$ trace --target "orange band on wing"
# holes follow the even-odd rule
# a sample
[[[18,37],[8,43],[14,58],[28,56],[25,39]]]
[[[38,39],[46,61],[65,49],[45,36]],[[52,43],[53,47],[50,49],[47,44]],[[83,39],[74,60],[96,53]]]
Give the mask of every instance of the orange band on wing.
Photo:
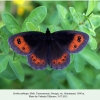
[[[55,59],[53,60],[52,63],[54,65],[62,64],[66,61],[68,54],[66,53],[64,54],[60,57],[61,58]]]
[[[69,48],[70,51],[74,51],[78,49],[80,47],[78,46],[82,46],[80,45],[84,42],[84,38],[82,34],[76,34],[73,39],[71,43],[70,43],[68,48]]]
[[[23,37],[22,36],[18,36],[14,39],[14,43],[21,51],[25,53],[29,53],[30,52],[30,48],[26,42],[25,41]]]
[[[31,57],[33,63],[37,65],[44,65],[45,64],[45,60],[43,59],[41,59],[37,57],[33,54],[29,57]]]

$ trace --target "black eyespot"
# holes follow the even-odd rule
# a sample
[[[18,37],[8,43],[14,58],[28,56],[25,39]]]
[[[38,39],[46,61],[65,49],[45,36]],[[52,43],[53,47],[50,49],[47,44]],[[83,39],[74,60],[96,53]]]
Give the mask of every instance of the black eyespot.
[[[37,59],[33,59],[34,63],[36,60]]]
[[[77,45],[74,45],[74,48],[77,48]]]
[[[22,47],[22,50],[25,50],[25,47]]]
[[[65,61],[65,59],[62,59],[62,61]]]
[[[60,62],[57,63],[60,64]]]
[[[66,56],[63,57],[66,58]]]
[[[41,63],[44,64],[44,61]]]
[[[31,58],[34,58],[34,56],[31,56]]]
[[[81,36],[78,36],[78,37],[77,41],[80,42],[81,42]]]
[[[20,38],[18,38],[17,41],[18,44],[21,44]]]
[[[37,64],[40,64],[40,62],[37,62]]]
[[[52,63],[55,64],[55,62]]]

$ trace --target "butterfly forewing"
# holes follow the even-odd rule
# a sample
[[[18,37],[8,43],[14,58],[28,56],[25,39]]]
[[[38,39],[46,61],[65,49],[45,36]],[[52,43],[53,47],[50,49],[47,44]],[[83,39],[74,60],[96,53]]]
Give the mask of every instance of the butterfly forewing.
[[[45,37],[44,33],[33,31],[31,32],[25,32],[14,35],[10,37],[8,41],[10,46],[13,50],[19,54],[28,56],[28,61],[31,67],[35,69],[43,69],[45,68],[47,64],[47,60],[45,59],[47,59],[46,50],[46,44]]]
[[[32,31],[34,32],[24,32],[17,34],[14,35],[10,37],[8,41],[10,46],[13,50],[19,54],[23,55],[27,55],[34,51],[40,42],[43,37],[44,39],[44,34],[40,33],[42,32],[38,32]]]
[[[59,31],[55,32],[52,34],[52,38],[60,44],[58,45],[62,45],[64,49],[65,48],[69,53],[76,53],[82,50],[86,45],[89,39],[89,36],[85,33],[77,31],[72,31],[68,30],[70,31]]]

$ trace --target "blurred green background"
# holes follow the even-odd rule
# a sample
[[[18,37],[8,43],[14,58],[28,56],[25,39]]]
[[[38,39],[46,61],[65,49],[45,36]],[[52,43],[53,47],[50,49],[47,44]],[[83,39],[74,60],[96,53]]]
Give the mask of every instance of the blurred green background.
[[[0,1],[0,88],[3,89],[100,89],[100,2],[98,1],[90,1],[92,2],[86,1],[31,1],[17,0],[14,0],[10,1]],[[42,22],[43,23],[39,23],[39,28],[37,28],[38,24],[36,27],[31,23],[35,28],[32,28],[34,29],[28,27],[28,29],[32,30],[36,29],[36,30],[45,32],[46,29],[42,29],[42,27],[49,27],[51,31],[51,32],[64,29],[77,30],[82,31],[86,33],[90,36],[90,39],[88,45],[79,53],[75,54],[71,54],[71,61],[69,65],[65,69],[61,70],[55,70],[48,68],[44,70],[35,70],[29,67],[26,57],[19,55],[15,53],[10,49],[7,41],[10,36],[16,32],[20,32],[20,29],[16,30],[17,28],[12,31],[10,29],[11,24],[12,26],[16,25],[20,28],[22,27],[25,20],[29,16],[30,12],[34,11],[35,7],[36,8],[41,6],[44,6],[47,10],[47,15],[45,11],[44,10],[45,16]],[[12,18],[11,22],[12,23],[8,24],[9,19]],[[37,10],[38,14],[42,11]],[[15,24],[15,19],[18,23],[19,24]],[[42,15],[41,18],[42,20]]]

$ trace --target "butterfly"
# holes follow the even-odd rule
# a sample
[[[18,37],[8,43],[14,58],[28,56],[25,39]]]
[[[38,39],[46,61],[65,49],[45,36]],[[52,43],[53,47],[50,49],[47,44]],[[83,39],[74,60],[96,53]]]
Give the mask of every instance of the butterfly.
[[[8,42],[10,46],[16,53],[27,56],[28,62],[31,67],[37,70],[42,70],[46,68],[48,64],[52,69],[59,70],[64,68],[67,67],[70,62],[70,53],[76,53],[80,51],[87,45],[89,38],[89,36],[85,33],[78,31],[68,30],[64,30],[53,32],[52,35],[47,27],[46,33],[47,34],[45,34],[41,32],[33,31],[23,32],[16,34],[12,36],[8,39]]]

